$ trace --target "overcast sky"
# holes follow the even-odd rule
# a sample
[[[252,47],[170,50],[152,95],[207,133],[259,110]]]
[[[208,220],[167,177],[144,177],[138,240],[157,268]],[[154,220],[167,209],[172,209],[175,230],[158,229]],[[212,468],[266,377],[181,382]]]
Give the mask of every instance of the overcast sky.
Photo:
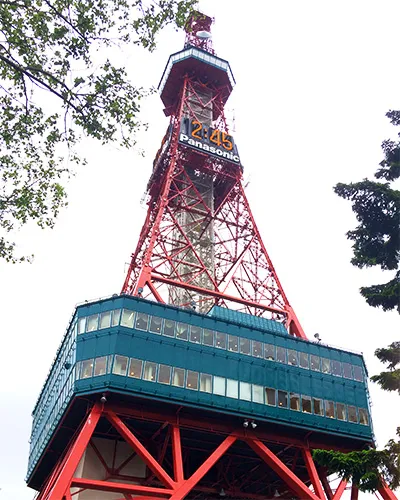
[[[350,204],[333,194],[332,186],[337,182],[357,181],[373,174],[382,158],[381,141],[397,134],[385,116],[387,109],[400,109],[399,21],[400,1],[321,1],[201,0],[202,12],[215,17],[213,32],[214,47],[220,57],[229,60],[237,85],[227,105],[228,114],[235,119],[234,135],[244,167],[248,197],[262,236],[286,293],[309,338],[318,331],[323,342],[363,352],[371,375],[383,368],[374,357],[374,350],[399,338],[399,315],[368,307],[358,292],[360,286],[384,282],[391,277],[378,270],[360,270],[350,266],[351,246],[344,234],[356,224]],[[14,266],[0,262],[1,354],[0,500],[29,500],[34,495],[24,484],[26,470],[32,409],[76,303],[119,292],[145,216],[140,201],[152,168],[152,160],[168,125],[158,96],[154,95],[144,104],[142,117],[150,124],[148,132],[137,137],[147,157],[88,141],[82,142],[81,151],[89,161],[69,185],[69,207],[60,216],[55,230],[42,231],[29,226],[16,235],[20,250],[35,254],[35,263]],[[184,35],[167,29],[160,39],[158,50],[152,56],[133,48],[114,55],[126,66],[132,80],[144,86],[157,85],[169,55],[183,48]],[[400,406],[398,395],[384,393],[371,383],[375,434],[381,447],[393,436],[399,422]]]

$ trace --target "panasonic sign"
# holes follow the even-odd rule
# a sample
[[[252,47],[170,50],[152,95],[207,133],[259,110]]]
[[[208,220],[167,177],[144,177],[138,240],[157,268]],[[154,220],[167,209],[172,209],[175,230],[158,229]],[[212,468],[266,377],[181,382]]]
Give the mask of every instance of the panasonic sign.
[[[212,145],[205,141],[196,140],[190,137],[182,132],[180,132],[179,141],[180,143],[191,147],[198,150],[223,159],[222,158],[240,165],[240,159],[238,155],[233,152],[225,150],[224,148]]]

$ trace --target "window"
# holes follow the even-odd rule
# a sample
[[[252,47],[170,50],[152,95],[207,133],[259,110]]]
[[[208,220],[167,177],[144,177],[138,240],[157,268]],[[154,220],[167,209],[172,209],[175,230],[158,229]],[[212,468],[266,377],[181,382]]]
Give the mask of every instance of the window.
[[[299,361],[300,367],[307,369],[309,368],[309,357],[308,353],[300,352],[299,353]]]
[[[286,391],[284,391],[278,390],[278,406],[283,408],[287,408],[288,404],[288,395]]]
[[[333,401],[329,401],[325,400],[325,416],[329,418],[335,418],[335,406]]]
[[[200,343],[201,341],[201,330],[203,330],[199,327],[193,326],[191,326],[190,335],[190,341],[196,343]]]
[[[87,318],[86,330],[87,332],[91,332],[97,330],[98,328],[98,314],[94,315],[92,315],[88,317]]]
[[[344,404],[340,403],[336,403],[336,407],[337,419],[340,420],[346,420],[346,407]]]
[[[290,408],[291,410],[300,411],[300,398],[299,394],[294,393],[290,393]]]
[[[355,365],[353,365],[353,369],[354,377],[355,380],[361,382],[363,381],[363,374],[361,366]],[[79,333],[79,330],[78,331]]]
[[[158,376],[158,382],[161,383],[166,384],[170,384],[171,378],[171,374],[172,370],[171,367],[166,365],[161,364],[159,365]]]
[[[156,378],[156,374],[157,364],[153,362],[146,361],[144,367],[143,379],[146,380],[150,381],[155,382]]]
[[[251,401],[251,384],[244,382],[240,382],[240,399],[242,400]]]
[[[322,400],[317,398],[313,398],[313,402],[314,414],[322,416],[324,415]]]
[[[201,374],[200,377],[200,391],[210,393],[212,392],[212,376],[207,374]]]
[[[183,323],[177,323],[176,330],[176,338],[182,340],[188,340],[188,325]]]
[[[149,320],[148,314],[144,313],[137,313],[136,315],[136,319],[135,328],[140,330],[147,331],[148,323],[148,318]]]
[[[262,386],[253,384],[252,387],[252,396],[253,402],[264,404],[264,389]]]
[[[100,322],[99,329],[103,329],[108,328],[111,326],[111,311],[107,311],[100,314]]]
[[[78,323],[78,334],[81,334],[85,332],[86,321],[86,317],[82,318],[79,318]]]
[[[262,350],[262,343],[258,341],[252,341],[252,355],[256,357],[262,358],[263,355]]]
[[[226,349],[226,334],[221,332],[215,332],[215,347],[222,349]]]
[[[275,389],[271,388],[266,388],[265,391],[265,397],[266,397],[265,401],[267,405],[275,406],[276,404],[276,393]]]
[[[132,328],[133,329],[135,312],[130,310],[124,309],[122,311],[121,320],[120,324],[125,327]]]
[[[343,376],[348,379],[352,379],[352,365],[349,363],[345,363],[345,362],[341,365],[343,365]]]
[[[238,399],[238,381],[236,380],[227,379],[227,389],[226,393],[227,397],[234,398]]]
[[[215,376],[213,377],[214,381],[213,388],[213,393],[218,395],[225,396],[225,378],[217,376]]]
[[[297,351],[289,349],[288,352],[288,364],[292,365],[293,366],[297,366],[298,364],[298,356]]]
[[[310,356],[310,364],[311,370],[318,371],[320,371],[320,357],[312,354]]]
[[[107,362],[107,358],[108,357],[105,356],[96,358],[95,359],[94,376],[98,376],[106,374]]]
[[[286,363],[286,349],[282,347],[278,346],[276,348],[276,361],[283,363]]]
[[[162,324],[163,321],[162,318],[158,317],[150,316],[149,332],[157,334],[161,334]]]
[[[348,411],[348,421],[351,422],[357,423],[358,422],[357,413],[357,408],[354,406],[350,406],[350,405],[347,407]]]
[[[198,372],[193,372],[195,371],[188,370],[187,372],[186,387],[189,389],[194,390],[198,390],[199,374]]]
[[[138,359],[132,358],[131,357],[129,367],[128,376],[134,378],[141,378],[143,361]]]
[[[322,373],[331,373],[330,364],[330,360],[326,358],[321,358],[321,369]]]
[[[232,352],[238,352],[238,337],[236,336],[228,335],[228,350]]]
[[[171,337],[175,337],[175,328],[176,322],[172,320],[166,319],[165,318],[163,333],[163,335]]]
[[[368,417],[368,413],[366,409],[362,408],[358,408],[359,418],[359,423],[363,425],[368,425],[369,423]]]
[[[270,344],[264,344],[264,358],[267,360],[275,360],[275,346]]]
[[[342,376],[342,366],[341,362],[336,360],[332,360],[331,363],[332,374],[336,376]]]
[[[240,338],[240,353],[243,354],[250,355],[250,340],[245,338]]]
[[[214,344],[214,333],[213,331],[208,329],[204,329],[203,334],[203,343],[204,345],[213,346]]]
[[[302,412],[311,414],[312,412],[311,397],[307,396],[303,396],[301,397],[302,407]]]
[[[81,362],[81,372],[80,377],[81,379],[88,378],[92,377],[93,369],[93,359],[89,359],[91,360],[85,360]]]
[[[112,327],[120,325],[119,324],[121,312],[121,309],[117,309],[117,310],[112,311],[112,318],[111,325]]]
[[[127,371],[128,357],[125,356],[115,355],[112,373],[115,374],[119,375],[123,375],[125,376]]]
[[[173,385],[177,387],[184,387],[184,376],[185,374],[183,369],[179,368],[173,368],[173,378],[172,385]]]

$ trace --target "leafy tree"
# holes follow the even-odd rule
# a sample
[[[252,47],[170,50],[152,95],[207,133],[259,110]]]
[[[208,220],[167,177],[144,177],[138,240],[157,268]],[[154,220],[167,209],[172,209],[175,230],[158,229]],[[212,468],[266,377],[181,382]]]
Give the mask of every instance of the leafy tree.
[[[7,234],[19,225],[33,219],[40,227],[52,226],[59,211],[66,203],[66,193],[62,183],[70,173],[65,158],[67,154],[69,162],[77,164],[83,161],[74,149],[82,134],[97,139],[102,143],[118,141],[127,148],[134,144],[134,132],[140,125],[139,114],[141,98],[148,92],[128,82],[125,68],[116,66],[108,57],[112,48],[134,43],[151,51],[155,48],[157,34],[168,24],[183,25],[196,0],[162,0],[156,1],[128,0],[0,0],[0,104],[2,111],[0,118],[0,231],[0,257],[13,262],[24,258],[16,258],[14,244],[6,238]]]

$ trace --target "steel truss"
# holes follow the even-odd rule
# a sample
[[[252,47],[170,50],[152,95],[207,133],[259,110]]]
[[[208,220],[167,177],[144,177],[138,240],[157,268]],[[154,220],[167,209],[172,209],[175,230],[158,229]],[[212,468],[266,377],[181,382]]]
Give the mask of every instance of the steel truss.
[[[318,442],[290,439],[286,435],[271,434],[255,429],[250,430],[221,423],[215,424],[213,429],[205,419],[179,418],[179,414],[162,414],[135,408],[96,403],[90,410],[79,431],[72,440],[62,459],[58,462],[36,500],[72,500],[77,493],[87,490],[93,490],[121,494],[121,500],[146,499],[157,499],[180,500],[186,497],[193,499],[224,496],[241,499],[260,500],[271,498],[318,500],[339,500],[348,485],[343,479],[333,492],[322,469],[317,469],[312,458],[311,448],[322,446]],[[98,425],[101,419],[107,421],[115,434],[107,433],[111,439],[124,440],[132,449],[132,453],[121,463],[109,466],[91,438],[98,432]],[[75,476],[75,472],[87,447],[93,448],[103,469],[103,480]],[[137,455],[146,463],[147,476],[142,478],[122,474],[123,467]],[[205,452],[206,439],[195,445],[190,437],[189,448],[181,435],[192,436],[201,430],[219,439],[210,441],[209,451]],[[150,438],[141,436],[140,421],[158,422],[159,426]],[[379,491],[383,500],[396,500],[395,496],[385,484]],[[351,499],[357,500],[358,490],[352,486]],[[255,453],[240,457],[246,447]],[[237,466],[238,460],[246,464],[244,469]],[[233,449],[239,443],[242,447]]]

